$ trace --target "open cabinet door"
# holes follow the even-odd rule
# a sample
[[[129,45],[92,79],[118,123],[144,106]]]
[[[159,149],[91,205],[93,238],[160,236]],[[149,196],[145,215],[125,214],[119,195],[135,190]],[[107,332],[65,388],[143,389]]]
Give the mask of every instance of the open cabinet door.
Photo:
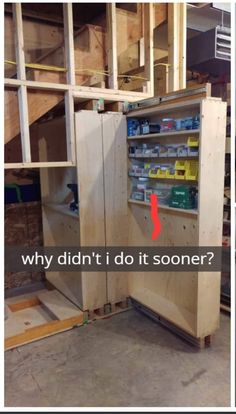
[[[79,206],[80,226],[80,247],[93,246],[105,247],[105,221],[104,198],[104,182],[103,159],[102,122],[101,115],[94,111],[81,110],[75,116],[76,144],[77,169],[78,179]],[[81,276],[82,278],[82,288],[83,310],[94,310],[103,307],[107,302],[106,272],[87,272],[83,271]]]
[[[147,135],[129,136],[127,141],[135,146],[150,143],[173,146],[187,144],[189,137],[193,137],[198,140],[199,151],[197,160],[198,174],[192,178],[186,174],[179,179],[177,174],[170,180],[166,172],[165,179],[151,176],[151,181],[156,183],[165,182],[183,186],[194,185],[198,187],[198,205],[191,209],[173,208],[170,203],[166,205],[159,203],[159,216],[162,226],[161,232],[157,240],[153,241],[151,237],[153,226],[150,214],[150,202],[134,200],[130,194],[128,215],[129,227],[129,246],[192,246],[222,246],[223,205],[224,171],[226,124],[226,103],[216,98],[194,99],[182,101],[175,104],[165,104],[149,108],[131,111],[128,117],[145,119],[159,123],[164,118],[181,119],[198,115],[200,120],[199,128],[190,131],[186,130],[178,130]],[[213,333],[219,327],[220,299],[220,272],[165,272],[147,273],[132,272],[129,279],[129,290],[131,297],[179,329],[195,338],[205,338]],[[159,163],[170,162],[171,158],[167,160],[156,155],[156,160],[152,159],[151,163]],[[134,178],[129,178],[131,188]],[[131,158],[131,164],[135,162],[135,158]]]
[[[128,225],[128,211],[127,176],[127,152],[126,129],[126,117],[120,113],[110,113],[102,114],[103,156],[104,176],[105,222],[106,246],[127,246],[128,242],[128,235],[127,231]],[[107,288],[108,302],[112,304],[125,300],[128,295],[128,277],[127,273],[115,272],[107,271]]]

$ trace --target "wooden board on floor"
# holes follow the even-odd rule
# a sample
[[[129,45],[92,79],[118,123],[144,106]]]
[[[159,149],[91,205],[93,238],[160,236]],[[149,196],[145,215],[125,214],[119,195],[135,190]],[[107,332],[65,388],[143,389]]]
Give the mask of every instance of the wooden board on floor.
[[[38,295],[38,297],[40,301],[57,319],[61,320],[73,317],[77,315],[81,315],[81,311],[67,299],[60,293],[56,290],[54,290],[50,291],[44,292]]]
[[[6,301],[7,304],[12,312],[8,312],[5,322],[5,349],[8,350],[43,338],[72,328],[83,324],[84,318],[83,312],[75,306],[56,290],[48,291],[44,291],[40,290],[39,292],[34,292],[30,295],[19,300],[19,297],[11,298],[10,302]]]

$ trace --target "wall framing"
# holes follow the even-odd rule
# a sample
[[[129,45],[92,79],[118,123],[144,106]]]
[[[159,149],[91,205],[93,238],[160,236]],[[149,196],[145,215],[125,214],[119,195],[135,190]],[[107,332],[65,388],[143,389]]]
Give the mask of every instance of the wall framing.
[[[65,3],[63,6],[63,14],[65,49],[66,83],[57,83],[27,80],[26,77],[24,43],[22,13],[21,3],[13,3],[13,17],[15,28],[15,38],[17,73],[17,79],[6,78],[4,82],[6,88],[17,88],[18,98],[18,105],[20,117],[20,128],[22,152],[22,162],[5,164],[5,168],[45,167],[56,166],[60,167],[62,163],[36,163],[31,161],[30,137],[29,128],[29,115],[27,97],[28,88],[38,90],[42,90],[56,92],[64,92],[66,125],[67,153],[67,159],[68,165],[75,165],[75,142],[74,119],[74,102],[83,102],[90,99],[99,99],[103,98],[106,104],[110,104],[114,102],[132,102],[143,99],[152,97],[154,94],[154,72],[153,39],[154,22],[155,18],[154,3],[143,3],[144,40],[144,72],[147,80],[142,92],[126,91],[118,89],[117,35],[116,26],[117,17],[116,14],[116,3],[107,4],[107,13],[108,59],[109,89],[104,88],[81,86],[76,85],[75,74],[76,72],[75,65],[73,27],[73,16],[72,3]],[[180,48],[183,53],[179,54],[182,63],[177,66],[173,71],[173,77],[176,76],[181,80],[180,85],[184,86],[184,50]],[[182,15],[181,23],[185,28],[186,22],[186,9],[184,15],[184,6],[180,11],[174,9],[174,15],[169,13],[169,26],[172,26],[177,16]],[[174,36],[169,46],[173,56],[175,56],[174,52],[180,39]],[[170,79],[169,91],[175,90],[174,83]],[[185,36],[182,36],[182,45],[185,40]],[[180,30],[180,34],[184,32]]]

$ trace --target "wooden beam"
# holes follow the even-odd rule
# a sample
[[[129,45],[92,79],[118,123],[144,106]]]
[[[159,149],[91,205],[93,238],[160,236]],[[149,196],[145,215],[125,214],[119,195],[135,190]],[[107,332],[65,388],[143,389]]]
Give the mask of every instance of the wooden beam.
[[[70,161],[60,161],[56,162],[32,162],[12,163],[6,163],[4,166],[5,169],[11,169],[30,168],[47,168],[64,167],[68,167],[75,166],[75,164]]]
[[[65,54],[65,60],[67,71],[67,82],[72,85],[76,85],[75,72],[75,67],[74,48],[74,44],[73,21],[73,14],[72,3],[63,3],[63,8],[64,28],[64,32]]]
[[[145,3],[144,6],[144,48],[145,64],[144,69],[145,77],[148,79],[147,84],[147,89],[148,93],[152,96],[154,95],[154,64],[153,41],[154,19],[154,8],[153,3]]]
[[[25,299],[15,303],[9,303],[7,304],[11,312],[16,312],[33,306],[37,306],[41,304],[40,300],[36,296],[28,299]]]
[[[169,71],[169,86],[168,91],[171,92],[177,90],[182,89],[186,87],[186,4],[182,3],[169,3],[168,6],[168,63],[170,64]]]
[[[17,75],[18,79],[24,80],[26,79],[25,62],[24,46],[23,27],[22,14],[21,7],[21,3],[14,3],[12,4],[13,14],[13,25],[14,29],[15,45],[15,49],[17,68]]]
[[[116,13],[116,4],[114,3],[107,3],[106,7],[107,29],[107,34],[108,40],[107,38],[108,52],[108,67],[109,73],[110,75],[108,80],[109,86],[109,88],[118,89],[118,76],[117,78],[118,73],[117,50],[117,36]]]
[[[79,110],[85,109],[86,110],[93,110],[99,112],[103,112],[104,110],[104,99],[102,98],[100,99],[92,99],[81,103],[77,105]]]
[[[26,86],[21,86],[18,90],[18,103],[19,107],[20,129],[21,136],[22,156],[22,161],[25,162],[31,162],[30,136],[29,129],[28,109],[27,90]]]
[[[73,328],[74,326],[83,325],[83,314],[81,311],[81,315],[73,317],[63,320],[53,320],[44,324],[37,326],[32,327],[34,328],[26,329],[24,332],[5,339],[5,350],[17,347],[24,344],[29,343],[37,339],[43,338],[51,335],[57,333]]]
[[[169,86],[168,91],[171,92],[179,89],[178,87],[179,83],[178,68],[179,61],[178,48],[178,28],[177,30],[178,18],[177,12],[178,4],[176,3],[169,3],[168,6],[168,60],[170,65],[169,70]]]
[[[22,156],[23,162],[31,162],[30,138],[29,129],[28,112],[27,89],[25,85],[21,85],[18,90],[18,100],[20,123],[21,140],[22,152]],[[13,18],[15,33],[15,48],[17,68],[17,75],[20,80],[26,80],[25,62],[24,49],[23,26],[22,18],[21,3],[13,3]]]
[[[103,98],[108,101],[117,101],[123,100],[133,102],[141,99],[150,98],[150,94],[141,92],[128,91],[111,89],[80,86],[79,85],[73,86],[65,84],[54,83],[33,81],[27,80],[23,81],[16,79],[7,78],[4,81],[5,86],[13,88],[18,87],[24,85],[32,89],[40,89],[61,91],[65,91],[72,90],[74,97],[78,99],[98,99]]]
[[[50,15],[41,11],[27,10],[23,9],[22,11],[22,15],[31,19],[32,22],[36,21],[36,23],[39,21],[47,22],[55,24],[60,27],[63,25],[63,17],[58,15]],[[4,4],[5,12],[9,15],[13,14],[12,13],[12,9],[10,5],[6,3]],[[74,23],[74,27],[79,28],[83,27],[84,23],[83,22],[75,21]]]
[[[183,89],[186,88],[186,64],[187,42],[187,4],[185,3],[177,3],[179,7],[179,89]]]
[[[124,102],[120,102],[119,101],[115,102],[109,103],[105,105],[105,110],[109,112],[111,111],[112,112],[123,112],[121,113],[125,112],[125,106],[126,106],[128,105],[124,105]]]
[[[73,162],[71,163],[75,163],[75,136],[74,115],[74,100],[73,95],[71,90],[70,90],[65,93],[65,109],[66,131],[67,153],[67,160]]]

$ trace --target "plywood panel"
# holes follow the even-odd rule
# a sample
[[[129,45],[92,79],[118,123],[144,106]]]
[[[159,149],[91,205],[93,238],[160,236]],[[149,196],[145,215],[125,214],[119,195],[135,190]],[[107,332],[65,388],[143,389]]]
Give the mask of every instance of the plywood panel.
[[[106,240],[106,246],[126,246],[128,241],[128,236],[127,232],[128,220],[127,201],[128,197],[127,192],[127,154],[126,131],[126,117],[121,114],[107,113],[102,116],[103,144],[104,187],[105,193],[105,218]],[[128,295],[128,284],[127,273],[122,274],[117,272],[107,272],[108,302],[115,303],[124,300]]]
[[[199,181],[201,190],[199,194],[199,228],[198,233],[199,241],[199,245],[206,246],[221,246],[222,242],[224,179],[224,174],[226,127],[226,123],[227,103],[212,98],[203,100],[201,106],[201,113],[202,117],[201,130],[200,162]],[[212,327],[217,328],[219,324],[220,304],[220,272],[207,273],[201,272],[198,279],[198,335],[207,335]]]
[[[187,246],[196,245],[197,241],[197,221],[196,216],[187,216],[177,211],[173,212],[163,213],[159,212],[162,229],[157,241],[152,241],[151,237],[153,226],[150,215],[150,207],[135,205],[129,207],[129,245],[136,246],[150,246],[154,247],[163,246]],[[183,273],[165,272],[164,273],[150,272],[143,273],[135,272],[129,278],[130,295],[139,301],[143,287],[146,291],[145,298],[147,295],[147,291],[153,292],[153,294],[162,296],[168,301],[184,309],[188,312],[193,313],[196,311],[197,297],[196,293],[197,287],[197,274],[192,272]],[[138,291],[139,299],[136,297]]]
[[[103,159],[102,128],[101,116],[94,111],[81,111],[75,114],[78,175],[79,194],[80,204],[80,242],[81,246],[105,246],[105,226],[104,203],[104,192]],[[89,309],[93,310],[102,306],[107,302],[106,279],[106,272],[83,272],[82,276],[83,304],[83,310]]]
[[[77,316],[83,315],[83,313],[68,300],[61,294],[56,290],[51,290],[53,291],[49,291],[38,294],[37,296],[42,304],[58,319],[61,320],[71,318]]]

